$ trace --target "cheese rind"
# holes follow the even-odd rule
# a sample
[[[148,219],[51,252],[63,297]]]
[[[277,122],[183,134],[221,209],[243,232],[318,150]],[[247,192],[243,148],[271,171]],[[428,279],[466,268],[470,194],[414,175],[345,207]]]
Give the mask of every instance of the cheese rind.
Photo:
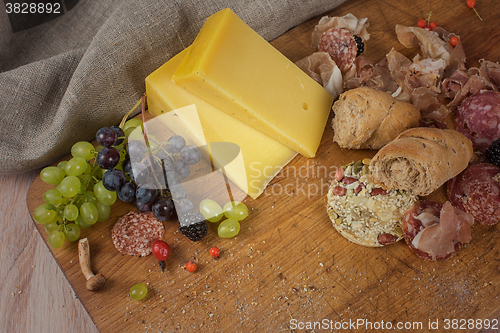
[[[224,171],[228,178],[254,199],[261,195],[268,184],[279,172],[297,153],[289,148],[225,113],[175,84],[171,77],[189,48],[174,57],[146,78],[146,90],[149,112],[156,116],[193,104],[195,104],[202,130],[196,125],[199,119],[195,119],[190,113],[179,113],[179,118],[190,131],[198,143],[206,142],[210,148],[210,152],[214,166],[218,168],[224,167]],[[228,145],[224,146],[219,143],[234,143],[239,147],[243,161],[243,166],[233,157],[235,153],[234,149],[227,149]]]
[[[266,41],[229,9],[224,9],[208,18],[194,42],[173,76],[175,83],[227,113],[307,157],[314,157],[322,137],[334,97]]]

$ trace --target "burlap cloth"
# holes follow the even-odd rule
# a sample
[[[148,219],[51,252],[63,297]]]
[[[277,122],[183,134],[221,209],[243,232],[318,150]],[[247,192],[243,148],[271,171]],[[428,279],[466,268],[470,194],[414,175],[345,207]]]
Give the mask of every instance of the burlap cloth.
[[[93,140],[99,127],[117,125],[123,116],[135,103],[145,91],[144,78],[193,41],[206,18],[217,11],[229,7],[254,29],[267,40],[272,40],[289,29],[315,16],[331,10],[346,0],[226,0],[222,1],[158,0],[145,1],[119,0],[66,0],[64,14],[37,26],[15,32],[16,28],[0,3],[0,174],[18,173],[47,165],[68,154],[72,145],[79,140]]]

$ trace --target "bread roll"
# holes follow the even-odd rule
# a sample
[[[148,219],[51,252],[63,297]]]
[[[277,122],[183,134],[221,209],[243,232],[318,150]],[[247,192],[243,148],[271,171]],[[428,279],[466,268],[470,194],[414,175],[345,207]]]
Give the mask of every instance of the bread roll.
[[[458,131],[449,129],[423,128],[413,128],[402,133],[394,140],[379,150],[370,163],[371,178],[374,183],[379,184],[386,189],[408,190],[417,195],[424,196],[430,194],[450,179],[457,175],[467,167],[473,156],[472,142]]]
[[[412,104],[396,100],[388,93],[366,87],[360,87],[343,93],[335,103],[332,108],[335,115],[332,121],[332,125],[334,132],[334,142],[338,143],[340,147],[351,149],[379,149],[394,139],[400,133],[410,128],[418,126],[420,121],[420,111]]]

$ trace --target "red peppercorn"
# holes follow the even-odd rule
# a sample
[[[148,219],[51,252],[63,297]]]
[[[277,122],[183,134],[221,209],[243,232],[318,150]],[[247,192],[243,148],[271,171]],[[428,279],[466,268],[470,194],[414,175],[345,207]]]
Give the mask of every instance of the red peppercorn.
[[[155,257],[159,262],[160,268],[163,273],[165,269],[165,261],[168,257],[170,253],[170,247],[167,243],[162,240],[157,240],[153,243],[152,248],[152,252]]]
[[[452,46],[456,46],[458,44],[459,40],[460,39],[456,36],[452,36],[450,39],[450,43]]]
[[[474,0],[467,0],[466,3],[469,8],[474,8],[476,4],[476,1]]]
[[[423,28],[428,25],[427,24],[427,23],[425,19],[420,19],[419,21],[418,19],[417,25],[418,27]]]
[[[437,27],[437,23],[435,21],[431,21],[429,24],[429,26],[433,29]]]
[[[195,272],[197,268],[197,264],[193,261],[188,261],[186,264],[186,270],[190,272]]]
[[[432,31],[433,29],[429,26],[428,25],[423,28],[428,31]]]
[[[220,256],[220,252],[221,252],[219,248],[215,247],[212,247],[210,250],[210,255],[215,258],[218,258]]]

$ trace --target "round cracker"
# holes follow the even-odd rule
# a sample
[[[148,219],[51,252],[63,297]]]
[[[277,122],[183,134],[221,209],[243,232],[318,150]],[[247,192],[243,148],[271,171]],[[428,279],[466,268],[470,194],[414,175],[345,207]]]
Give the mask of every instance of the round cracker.
[[[388,234],[394,238],[394,242],[401,240],[403,236],[401,227],[404,214],[418,200],[417,196],[405,191],[389,190],[383,195],[372,195],[381,188],[370,180],[368,167],[369,161],[365,163],[357,162],[358,167],[353,167],[355,161],[343,167],[344,177],[358,178],[357,182],[348,185],[344,183],[345,178],[339,181],[332,179],[327,197],[327,213],[334,227],[343,237],[356,244],[369,247],[380,247],[385,245],[379,242],[379,235]],[[341,196],[334,194],[334,188],[337,186],[348,188],[346,194]],[[365,187],[356,194],[354,189],[362,182]]]

